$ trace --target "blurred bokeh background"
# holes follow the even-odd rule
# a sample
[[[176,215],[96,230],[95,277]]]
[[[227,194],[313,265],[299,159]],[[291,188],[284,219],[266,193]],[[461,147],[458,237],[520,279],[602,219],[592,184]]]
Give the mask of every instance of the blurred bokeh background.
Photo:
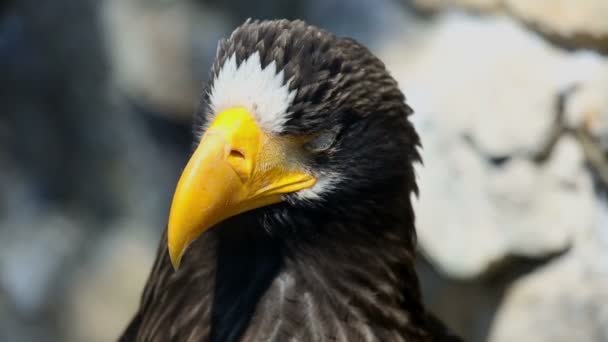
[[[433,311],[469,341],[608,341],[608,209],[605,196],[608,179],[608,0],[278,0],[266,1],[226,0],[0,0],[0,341],[114,341],[134,312],[166,220],[173,187],[191,149],[190,121],[219,40],[246,18],[298,18],[363,42],[385,61],[416,112],[414,120],[423,140],[425,165],[417,169],[422,193],[416,204],[420,248],[419,269],[427,303]]]

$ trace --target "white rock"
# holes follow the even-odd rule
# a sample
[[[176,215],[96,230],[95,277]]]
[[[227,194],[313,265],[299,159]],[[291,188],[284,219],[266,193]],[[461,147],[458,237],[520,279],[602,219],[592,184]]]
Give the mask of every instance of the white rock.
[[[439,124],[462,134],[470,134],[482,150],[491,155],[501,156],[519,152],[534,151],[543,145],[553,122],[556,97],[567,84],[562,75],[567,57],[508,18],[502,17],[491,18],[475,17],[459,14],[445,15],[437,27],[427,34],[428,38],[414,46],[408,45],[407,51],[388,51],[384,53],[388,64],[398,79],[416,112],[433,116]]]
[[[419,41],[408,41],[406,47],[385,50],[382,54],[389,68],[398,80],[415,112],[414,121],[422,137],[424,166],[418,169],[421,195],[416,204],[419,240],[423,250],[434,264],[451,276],[467,278],[481,274],[493,264],[512,254],[539,256],[560,250],[569,244],[576,233],[592,226],[594,194],[590,175],[585,168],[581,151],[576,141],[567,136],[561,138],[547,162],[538,165],[530,156],[545,148],[557,115],[556,111],[559,94],[572,85],[588,80],[595,71],[603,70],[597,61],[558,50],[505,17],[482,17],[453,14],[444,16],[435,28],[425,33]],[[503,164],[492,163],[491,158],[506,158]]]
[[[572,250],[566,255],[544,268],[516,282],[508,292],[491,330],[490,341],[495,342],[525,341],[546,342],[595,341],[608,341],[608,210],[604,207],[604,219],[597,218],[595,230],[579,236]]]
[[[488,199],[493,205],[493,216],[507,242],[507,253],[530,256],[542,256],[566,248],[579,230],[590,229],[593,225],[593,206],[594,198],[591,179],[584,167],[582,153],[576,141],[571,137],[564,137],[557,144],[549,161],[540,167],[527,160],[516,158],[505,166],[489,174]]]

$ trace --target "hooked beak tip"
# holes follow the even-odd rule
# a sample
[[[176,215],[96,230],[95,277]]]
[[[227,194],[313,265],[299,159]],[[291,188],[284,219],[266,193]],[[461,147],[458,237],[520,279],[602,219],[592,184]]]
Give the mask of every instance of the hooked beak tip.
[[[186,248],[174,248],[170,242],[168,245],[168,250],[171,264],[172,264],[174,271],[178,271],[181,264],[181,261]]]

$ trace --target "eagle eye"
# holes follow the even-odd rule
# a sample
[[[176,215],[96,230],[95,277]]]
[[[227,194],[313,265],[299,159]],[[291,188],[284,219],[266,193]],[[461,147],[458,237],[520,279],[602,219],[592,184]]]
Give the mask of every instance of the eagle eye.
[[[304,146],[308,151],[315,153],[320,153],[326,151],[334,145],[341,130],[340,126],[335,126],[331,128],[326,130],[325,130],[320,133],[316,134],[311,140],[307,142]]]

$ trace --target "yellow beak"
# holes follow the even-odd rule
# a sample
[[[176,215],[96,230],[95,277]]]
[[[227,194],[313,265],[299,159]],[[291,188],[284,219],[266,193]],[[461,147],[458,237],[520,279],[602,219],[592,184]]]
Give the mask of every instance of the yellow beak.
[[[289,160],[287,153],[288,145],[284,140],[266,134],[259,128],[254,119],[244,108],[232,108],[217,115],[207,130],[184,170],[177,185],[170,211],[168,226],[168,249],[173,267],[178,270],[183,255],[188,246],[204,232],[214,225],[230,217],[253,209],[280,202],[283,195],[313,186],[317,180],[306,172],[294,161]]]

